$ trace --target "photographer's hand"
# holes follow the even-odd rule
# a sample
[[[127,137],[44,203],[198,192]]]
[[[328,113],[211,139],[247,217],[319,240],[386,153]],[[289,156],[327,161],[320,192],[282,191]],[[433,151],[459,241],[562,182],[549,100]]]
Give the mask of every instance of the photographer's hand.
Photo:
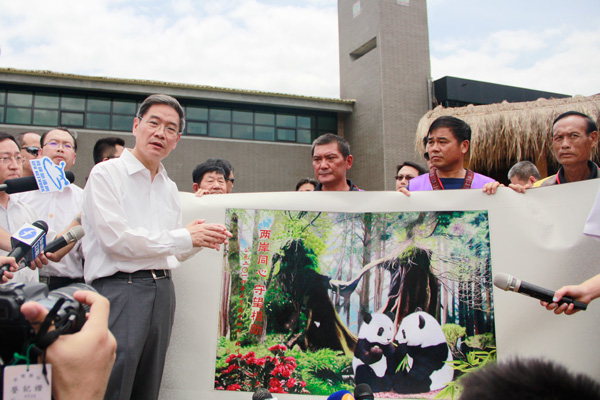
[[[6,283],[11,279],[14,277],[13,272],[14,272],[18,269],[18,265],[16,262],[14,257],[8,257],[0,256],[0,265],[10,264],[10,271],[4,271],[2,275],[0,283]]]
[[[99,294],[89,291],[79,291],[74,294],[75,299],[90,306],[88,317],[80,332],[68,335],[62,335],[48,347],[46,355],[47,362],[53,365],[53,377],[52,388],[53,398],[60,400],[89,399],[93,400],[103,399],[108,381],[116,356],[116,340],[108,328],[108,320],[110,305],[108,300]],[[37,302],[27,302],[21,306],[21,311],[33,326],[37,329],[49,311]]]

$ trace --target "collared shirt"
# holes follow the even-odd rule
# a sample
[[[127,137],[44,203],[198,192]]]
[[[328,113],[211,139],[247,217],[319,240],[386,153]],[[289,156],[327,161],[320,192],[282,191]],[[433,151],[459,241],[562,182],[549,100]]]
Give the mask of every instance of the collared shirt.
[[[10,195],[6,210],[1,204],[0,207],[0,227],[10,233],[14,233],[26,223],[30,224],[36,221],[38,218],[33,208],[26,204],[21,202],[14,197],[14,195]],[[28,266],[14,273],[14,277],[8,282],[38,282],[39,280],[38,270],[31,270]],[[9,253],[8,252],[0,249],[0,255],[5,256]]]
[[[74,184],[70,184],[60,192],[43,193],[38,190],[18,194],[18,200],[26,203],[32,207],[43,220],[47,222],[48,226],[47,242],[53,240],[56,234],[60,233],[67,229],[75,217],[80,213],[83,195],[83,189]],[[79,241],[72,250],[68,253],[58,262],[50,262],[40,270],[40,276],[55,276],[73,278],[83,278],[83,257],[81,251],[81,244]]]
[[[183,228],[181,207],[177,185],[169,179],[162,163],[153,181],[150,172],[129,150],[125,150],[120,158],[109,160],[96,165],[91,172],[84,191],[82,214],[82,224],[86,234],[83,244],[85,259],[85,279],[88,284],[101,277],[110,276],[120,271],[128,273],[150,269],[171,269],[177,267],[181,261],[195,254],[200,248],[193,248],[191,236],[188,230]]]
[[[564,173],[564,169],[562,165],[558,171],[558,173],[536,182],[532,187],[543,187],[561,184],[565,183],[569,183],[566,179]],[[590,170],[590,175],[585,180],[593,179],[597,179],[599,176],[598,170],[599,170],[598,166],[593,162],[588,160],[587,163]]]
[[[346,181],[349,186],[349,191],[364,191],[360,189],[351,181],[352,180],[347,179],[346,180]],[[314,190],[315,191],[322,191],[322,183],[318,183]]]

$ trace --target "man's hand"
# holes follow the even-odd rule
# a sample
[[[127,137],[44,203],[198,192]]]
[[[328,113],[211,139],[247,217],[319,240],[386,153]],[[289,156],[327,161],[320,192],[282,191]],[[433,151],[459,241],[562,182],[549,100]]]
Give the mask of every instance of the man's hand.
[[[400,187],[397,191],[402,193],[407,196],[410,197],[410,191],[405,187]]]
[[[18,267],[18,265],[14,257],[8,257],[0,256],[0,265],[10,264],[10,271],[5,271],[2,276],[0,284],[1,283],[6,283],[11,279],[15,276],[14,275],[13,272],[17,271]]]
[[[509,184],[509,186],[508,187],[518,193],[525,193],[527,189],[529,189],[533,186],[530,184],[528,184],[524,186],[520,184]]]
[[[567,315],[571,315],[581,310],[575,309],[574,304],[563,304],[559,306],[558,303],[563,296],[569,296],[588,305],[593,300],[600,297],[600,274],[599,274],[578,285],[572,285],[564,286],[556,291],[552,303],[544,302],[540,302],[547,310],[554,311],[555,314],[560,314],[564,312]]]
[[[223,224],[206,223],[202,220],[197,219],[186,226],[191,235],[194,248],[195,247],[205,247],[219,250],[221,244],[228,244],[227,239],[233,236],[226,228]]]
[[[42,252],[41,254],[32,261],[31,262],[29,268],[33,270],[38,269],[42,269],[45,264],[46,266],[49,262],[49,259],[53,261],[57,261],[53,259],[49,257],[48,257]]]
[[[52,365],[52,388],[53,398],[60,400],[103,399],[108,381],[116,356],[117,343],[113,335],[108,329],[108,319],[110,307],[109,301],[99,294],[89,291],[79,291],[74,294],[75,299],[90,306],[88,317],[80,332],[68,335],[62,335],[47,348],[46,361]],[[49,311],[37,302],[27,302],[21,306],[21,312],[37,330]]]
[[[203,189],[199,189],[195,192],[195,196],[198,197],[202,197],[203,195],[210,194],[209,190]]]
[[[498,187],[504,187],[504,185],[497,181],[493,181],[495,182],[490,182],[486,183],[483,187],[483,192],[489,195],[495,194],[497,190]]]

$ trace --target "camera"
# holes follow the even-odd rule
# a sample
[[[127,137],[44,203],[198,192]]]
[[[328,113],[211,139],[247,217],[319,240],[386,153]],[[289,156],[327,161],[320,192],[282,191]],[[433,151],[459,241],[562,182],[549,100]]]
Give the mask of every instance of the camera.
[[[23,315],[20,310],[21,305],[28,301],[36,301],[50,311],[59,301],[63,301],[53,319],[53,327],[61,334],[68,334],[78,332],[86,321],[86,313],[90,308],[86,305],[80,303],[72,297],[76,291],[85,290],[96,292],[94,288],[86,284],[78,283],[50,291],[45,283],[8,283],[0,286],[0,356],[5,365],[11,361],[15,353],[24,354],[27,348],[36,337],[35,330]]]

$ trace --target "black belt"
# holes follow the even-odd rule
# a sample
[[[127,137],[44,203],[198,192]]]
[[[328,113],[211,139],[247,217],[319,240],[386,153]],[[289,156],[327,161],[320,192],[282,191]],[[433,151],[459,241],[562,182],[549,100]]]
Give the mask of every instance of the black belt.
[[[164,270],[140,270],[132,273],[120,272],[120,271],[109,277],[111,278],[126,279],[132,280],[130,279],[144,279],[151,278],[157,280],[171,277],[171,273],[170,270]]]
[[[49,286],[50,290],[76,283],[85,283],[84,278],[74,278],[54,276],[39,276],[39,281]]]

